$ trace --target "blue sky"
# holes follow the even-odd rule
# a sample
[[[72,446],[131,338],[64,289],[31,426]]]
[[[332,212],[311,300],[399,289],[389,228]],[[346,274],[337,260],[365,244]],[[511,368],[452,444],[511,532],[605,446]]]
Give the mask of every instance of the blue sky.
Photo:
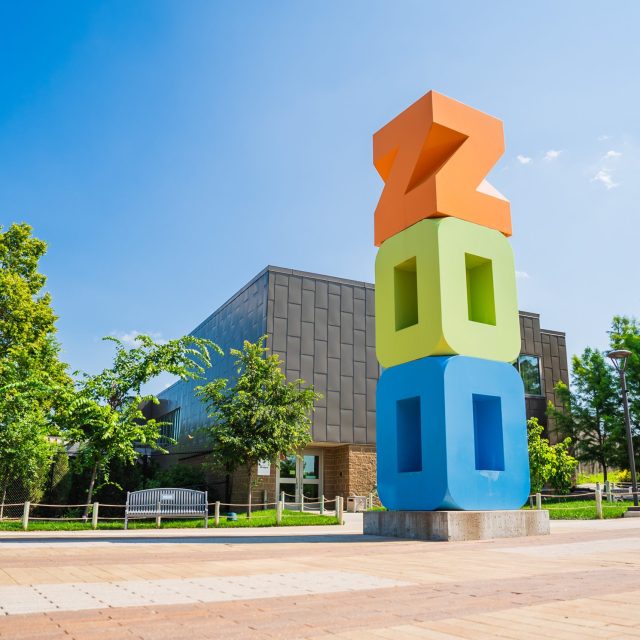
[[[589,345],[604,347],[612,314],[640,315],[637,258],[640,173],[638,4],[589,2],[322,2],[137,2],[28,2],[0,3],[0,224],[26,220],[50,246],[42,267],[49,278],[64,356],[73,369],[96,370],[108,364],[112,347],[99,342],[102,335],[131,336],[140,330],[166,339],[186,333],[268,263],[363,280],[373,280],[373,213],[382,185],[371,161],[371,134],[431,88],[503,119],[508,150],[488,179],[511,200],[520,308],[541,313],[543,327],[566,331],[571,354]]]

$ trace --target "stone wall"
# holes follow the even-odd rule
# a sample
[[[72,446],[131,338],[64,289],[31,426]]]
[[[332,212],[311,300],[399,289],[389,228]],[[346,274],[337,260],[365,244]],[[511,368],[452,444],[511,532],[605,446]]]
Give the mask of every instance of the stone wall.
[[[367,495],[373,491],[377,483],[376,476],[376,451],[374,446],[351,445],[347,447],[348,449],[348,467],[349,471],[348,482],[348,490],[349,494],[362,495]]]
[[[270,476],[256,476],[257,468],[254,472],[254,481],[252,491],[252,504],[259,504],[263,502],[263,492],[267,490],[267,502],[276,502],[276,467],[272,463]],[[241,467],[232,475],[232,482],[231,503],[245,505],[248,499],[248,479],[246,467]],[[244,507],[236,507],[235,510],[244,511]],[[267,508],[275,508],[274,504]]]
[[[367,495],[372,492],[376,484],[376,451],[373,445],[346,445],[337,447],[324,448],[324,472],[323,481],[325,498],[330,499],[337,495],[345,498],[351,495]]]

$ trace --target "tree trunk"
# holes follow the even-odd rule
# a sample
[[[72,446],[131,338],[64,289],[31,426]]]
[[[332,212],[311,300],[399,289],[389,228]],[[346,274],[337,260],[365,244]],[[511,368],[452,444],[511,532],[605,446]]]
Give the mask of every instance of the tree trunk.
[[[232,490],[232,484],[231,475],[228,471],[225,476],[225,501],[227,504],[231,502]]]
[[[607,465],[603,462],[601,462],[601,463],[603,470],[603,478],[604,482],[607,482],[608,478],[608,472]]]
[[[251,518],[252,493],[253,471],[253,465],[249,463],[248,468],[248,503],[247,518]]]
[[[0,506],[0,519],[4,519],[4,507],[6,499],[7,489],[7,485],[5,484],[3,488],[2,502]]]
[[[230,465],[226,464],[225,467],[225,500],[226,504],[231,503],[232,498],[233,486],[233,475],[234,469],[232,469]]]
[[[82,519],[86,520],[88,517],[90,507],[92,503],[93,494],[97,473],[98,462],[95,462],[93,467],[87,498],[87,502],[84,508]]]

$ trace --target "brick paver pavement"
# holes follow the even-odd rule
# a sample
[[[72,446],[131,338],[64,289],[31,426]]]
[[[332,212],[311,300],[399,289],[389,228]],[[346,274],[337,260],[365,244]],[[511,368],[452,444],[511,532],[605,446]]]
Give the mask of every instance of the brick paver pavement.
[[[640,518],[609,521],[552,523],[551,537],[458,543],[431,543],[363,537],[358,532],[359,521],[353,517],[349,527],[295,530],[243,531],[178,531],[141,532],[0,535],[0,632],[2,640],[168,639],[239,638],[360,638],[507,639],[640,638]]]

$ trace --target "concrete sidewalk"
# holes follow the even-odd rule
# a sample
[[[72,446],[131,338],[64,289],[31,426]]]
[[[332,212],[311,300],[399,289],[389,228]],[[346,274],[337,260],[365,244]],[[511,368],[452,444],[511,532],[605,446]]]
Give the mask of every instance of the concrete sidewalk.
[[[39,532],[0,534],[0,637],[15,640],[42,639],[136,638],[146,640],[216,638],[540,638],[640,638],[640,523],[638,519],[552,522],[552,536],[479,542],[441,543],[381,539],[361,536],[361,516],[349,514],[345,527],[304,527],[273,529],[175,530],[112,532]]]

